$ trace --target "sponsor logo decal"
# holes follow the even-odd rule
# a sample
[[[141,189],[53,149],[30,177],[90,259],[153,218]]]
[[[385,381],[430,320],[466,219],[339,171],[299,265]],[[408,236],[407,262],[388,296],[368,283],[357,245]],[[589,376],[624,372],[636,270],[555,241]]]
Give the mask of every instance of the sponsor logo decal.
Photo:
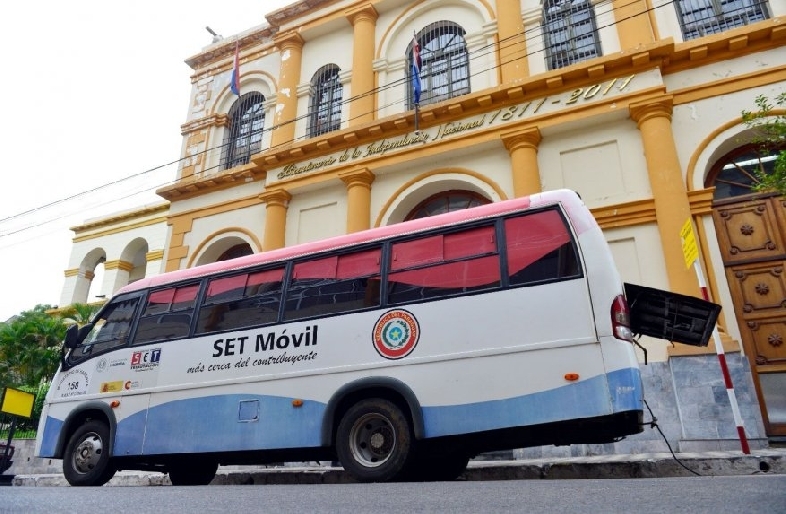
[[[76,369],[68,372],[62,377],[57,387],[57,390],[59,397],[70,397],[74,396],[85,395],[87,392],[89,381],[88,373],[81,369]]]
[[[134,371],[148,371],[159,366],[161,354],[161,348],[155,348],[155,349],[133,352],[131,357],[130,368]]]
[[[122,391],[123,387],[123,381],[114,381],[110,382],[105,382],[101,384],[100,389],[100,393],[114,392],[118,392]]]
[[[122,387],[126,390],[131,390],[136,389],[140,387],[140,382],[138,381],[126,381]]]
[[[99,372],[103,372],[107,367],[107,360],[106,358],[102,358],[100,359],[99,359],[96,365],[96,371]]]
[[[393,360],[405,357],[413,351],[418,343],[420,332],[419,325],[414,315],[404,309],[394,309],[382,315],[376,323],[373,330],[372,339],[375,349],[382,357]]]
[[[112,359],[109,363],[109,368],[113,367],[124,366],[128,363],[127,362],[126,358],[123,358],[119,359]]]

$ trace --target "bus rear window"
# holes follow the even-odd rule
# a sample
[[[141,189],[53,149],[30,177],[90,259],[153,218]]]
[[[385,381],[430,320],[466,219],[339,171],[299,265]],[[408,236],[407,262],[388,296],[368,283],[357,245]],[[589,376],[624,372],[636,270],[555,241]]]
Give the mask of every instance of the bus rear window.
[[[506,219],[504,224],[505,228],[509,277],[510,285],[534,284],[561,279],[580,276],[580,266],[573,242],[566,223],[557,209],[549,210]]]

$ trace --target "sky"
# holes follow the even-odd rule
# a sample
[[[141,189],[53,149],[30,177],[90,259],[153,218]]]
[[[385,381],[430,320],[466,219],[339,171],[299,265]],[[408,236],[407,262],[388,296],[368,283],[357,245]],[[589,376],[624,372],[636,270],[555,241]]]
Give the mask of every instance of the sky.
[[[73,233],[68,229],[88,219],[161,201],[153,191],[175,179],[182,140],[180,125],[186,121],[192,71],[184,61],[213,41],[205,26],[228,37],[265,22],[264,14],[290,4],[295,0],[71,0],[31,0],[26,2],[0,1],[0,19],[5,20],[0,35],[0,94],[3,118],[0,137],[0,322],[38,304],[58,305],[68,263]],[[88,192],[96,187],[122,180],[119,184]]]

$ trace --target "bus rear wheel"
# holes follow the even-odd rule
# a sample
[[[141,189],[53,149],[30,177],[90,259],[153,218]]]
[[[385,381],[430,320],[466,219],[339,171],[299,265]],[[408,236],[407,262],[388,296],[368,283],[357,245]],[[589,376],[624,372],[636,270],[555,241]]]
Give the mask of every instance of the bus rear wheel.
[[[350,408],[343,417],[337,429],[336,442],[336,451],[343,466],[348,472],[361,482],[382,482],[396,480],[403,476],[412,459],[413,436],[411,426],[401,409],[391,402],[383,399],[367,399],[359,402]]]
[[[70,438],[66,447],[63,462],[63,474],[71,486],[102,486],[114,476],[116,470],[111,461],[109,447],[109,429],[105,422],[92,419],[76,429]]]
[[[217,462],[187,459],[169,467],[169,475],[172,485],[177,486],[191,486],[208,485],[215,477],[218,466]]]

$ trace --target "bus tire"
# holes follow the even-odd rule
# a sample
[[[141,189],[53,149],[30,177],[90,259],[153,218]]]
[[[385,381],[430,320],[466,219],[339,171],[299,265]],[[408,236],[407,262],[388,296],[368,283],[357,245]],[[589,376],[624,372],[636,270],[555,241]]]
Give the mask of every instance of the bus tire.
[[[105,422],[96,420],[91,420],[77,428],[71,436],[66,447],[63,463],[63,474],[71,486],[102,486],[114,476],[116,469],[111,461],[109,445],[109,429]]]
[[[411,426],[401,409],[391,402],[383,399],[366,399],[355,404],[346,412],[338,426],[336,438],[336,452],[344,468],[360,482],[385,482],[399,479],[403,477],[413,457],[413,435]]]
[[[186,460],[175,465],[170,466],[169,471],[170,480],[173,486],[193,486],[208,485],[215,477],[218,466],[218,463],[205,460]]]

